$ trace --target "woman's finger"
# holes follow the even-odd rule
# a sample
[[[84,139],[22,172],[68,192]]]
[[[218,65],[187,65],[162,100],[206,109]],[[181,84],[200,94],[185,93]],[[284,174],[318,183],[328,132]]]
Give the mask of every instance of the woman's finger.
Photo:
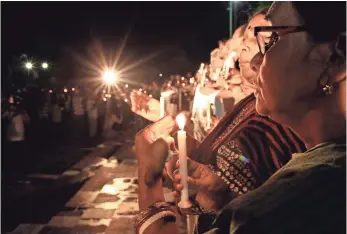
[[[179,160],[177,160],[175,167],[178,169],[180,165]]]
[[[182,191],[183,189],[183,185],[181,184],[175,184],[174,187],[176,191]]]
[[[180,197],[180,192],[177,191],[173,191],[172,194],[172,196],[176,198]]]
[[[179,173],[179,170],[178,169],[174,171],[173,176],[173,180],[175,183],[179,183],[181,181],[181,177]]]

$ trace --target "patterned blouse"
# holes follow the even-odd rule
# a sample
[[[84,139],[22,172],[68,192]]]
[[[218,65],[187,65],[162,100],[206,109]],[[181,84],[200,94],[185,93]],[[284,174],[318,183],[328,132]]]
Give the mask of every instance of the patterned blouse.
[[[223,118],[217,126],[202,143],[199,148],[193,159],[204,164],[209,164],[213,171],[227,183],[232,191],[237,195],[241,195],[260,186],[273,174],[290,160],[293,153],[300,153],[306,150],[304,143],[288,128],[283,126],[267,117],[261,116],[255,111],[255,98],[253,94],[240,101],[236,106],[233,111]]]

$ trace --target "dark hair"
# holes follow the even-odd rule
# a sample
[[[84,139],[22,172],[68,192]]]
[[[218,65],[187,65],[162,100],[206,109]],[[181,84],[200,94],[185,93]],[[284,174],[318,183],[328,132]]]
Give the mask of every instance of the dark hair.
[[[340,2],[329,1],[323,2],[302,2],[296,1],[292,3],[294,7],[297,11],[304,22],[304,24],[307,28],[307,31],[315,42],[320,42],[320,43],[338,39],[338,36],[342,33],[346,31],[346,1]]]

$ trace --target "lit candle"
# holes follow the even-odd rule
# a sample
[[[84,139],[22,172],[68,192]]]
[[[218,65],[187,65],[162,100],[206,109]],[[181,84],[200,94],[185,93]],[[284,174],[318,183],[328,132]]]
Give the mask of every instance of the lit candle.
[[[184,130],[184,128],[186,120],[184,114],[179,114],[176,118],[177,123],[180,129],[178,132],[178,140],[179,162],[180,164],[179,171],[181,178],[181,184],[183,185],[183,189],[181,192],[181,200],[178,205],[181,208],[187,208],[191,207],[191,204],[189,200],[188,190],[187,175],[188,177],[187,160],[187,152],[186,137],[186,133]]]
[[[165,98],[166,97],[162,96],[160,98],[160,119],[164,117],[165,115]]]
[[[230,67],[233,68],[235,67],[235,63],[236,53],[234,50],[231,54],[231,58],[230,61],[231,59],[230,63]]]
[[[208,101],[207,104],[207,110],[206,108],[207,114],[207,128],[210,129],[211,127],[211,116],[210,105],[210,101]]]

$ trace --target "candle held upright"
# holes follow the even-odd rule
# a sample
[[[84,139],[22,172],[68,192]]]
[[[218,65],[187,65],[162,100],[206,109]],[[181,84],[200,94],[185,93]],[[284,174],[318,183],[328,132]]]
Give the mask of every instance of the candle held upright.
[[[187,160],[187,149],[186,140],[187,136],[186,135],[186,131],[184,131],[184,128],[186,120],[184,114],[179,114],[176,118],[177,123],[180,129],[178,132],[178,140],[179,160],[180,164],[179,171],[181,178],[181,184],[183,185],[183,189],[181,192],[181,201],[177,205],[181,208],[187,208],[191,207],[191,204],[189,200],[188,187],[187,179],[188,175]]]
[[[160,119],[164,117],[165,115],[165,98],[166,97],[162,96],[160,98]]]

